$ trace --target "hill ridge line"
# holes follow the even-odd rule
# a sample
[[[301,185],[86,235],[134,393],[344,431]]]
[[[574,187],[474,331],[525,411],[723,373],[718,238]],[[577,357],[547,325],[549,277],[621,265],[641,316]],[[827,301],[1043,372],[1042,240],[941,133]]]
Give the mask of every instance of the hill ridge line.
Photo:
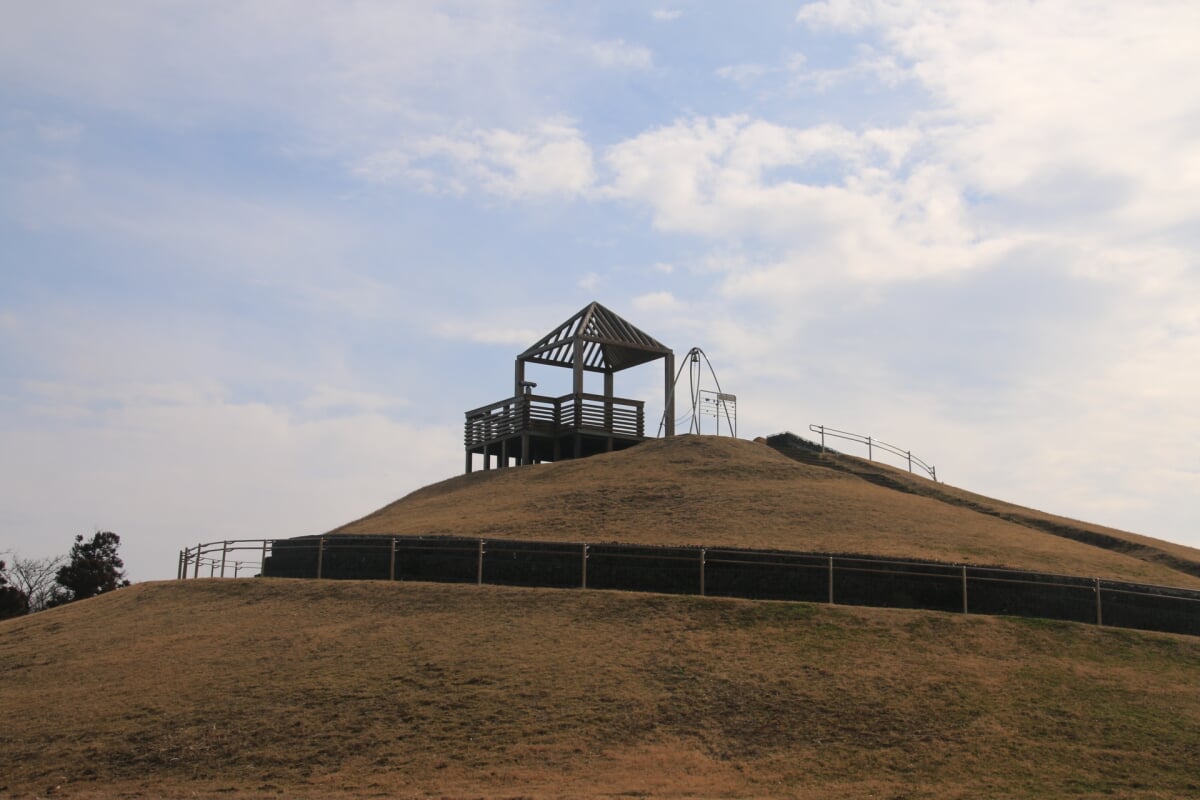
[[[834,451],[818,452],[812,444],[789,431],[765,437],[767,444],[778,452],[798,462],[831,469],[851,475],[881,487],[923,497],[966,509],[1045,533],[1136,558],[1140,560],[1161,565],[1200,578],[1200,563],[1176,556],[1154,547],[1126,540],[1106,534],[1048,520],[1042,520],[1022,514],[1007,512],[939,490],[936,483],[928,481],[929,485],[918,488],[883,473],[864,469],[866,463],[876,467],[875,463]]]

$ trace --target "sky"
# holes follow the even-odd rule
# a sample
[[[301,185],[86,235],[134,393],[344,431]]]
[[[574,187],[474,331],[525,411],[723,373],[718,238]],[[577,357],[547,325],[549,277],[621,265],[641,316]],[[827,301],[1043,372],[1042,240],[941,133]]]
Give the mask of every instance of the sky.
[[[736,405],[742,438],[825,425],[890,442],[933,464],[944,482],[1027,506],[1200,547],[1200,47],[1200,3],[1176,2],[837,0],[810,3],[426,1],[128,0],[115,4],[9,1],[0,28],[0,551],[32,558],[67,552],[75,535],[114,530],[133,581],[174,577],[178,550],[201,541],[319,534],[463,469],[462,412],[509,395],[514,355],[595,299],[676,350],[702,347]],[[616,394],[646,399],[650,419],[662,413],[660,366],[618,373]],[[542,368],[539,392],[569,392],[569,372]]]

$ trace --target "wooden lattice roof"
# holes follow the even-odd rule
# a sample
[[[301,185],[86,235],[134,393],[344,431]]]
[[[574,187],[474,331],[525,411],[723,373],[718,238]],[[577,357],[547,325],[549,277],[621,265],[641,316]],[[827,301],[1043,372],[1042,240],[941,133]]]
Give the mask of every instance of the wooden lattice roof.
[[[671,349],[597,302],[593,302],[560,325],[517,357],[520,361],[573,368],[576,348],[582,348],[582,366],[584,370],[599,372],[614,372],[642,364],[672,354]]]

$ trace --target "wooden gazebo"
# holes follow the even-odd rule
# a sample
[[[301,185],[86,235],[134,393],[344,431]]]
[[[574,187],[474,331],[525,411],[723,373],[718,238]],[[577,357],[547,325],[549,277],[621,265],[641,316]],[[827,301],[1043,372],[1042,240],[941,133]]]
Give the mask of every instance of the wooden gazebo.
[[[515,358],[514,396],[466,412],[464,435],[467,473],[472,471],[473,454],[482,454],[484,469],[490,469],[493,455],[499,467],[509,466],[511,459],[523,464],[578,458],[628,447],[645,440],[644,401],[614,397],[614,373],[658,359],[665,359],[664,381],[665,435],[674,435],[674,405],[673,398],[674,358],[673,351],[599,303],[591,303]],[[558,398],[533,394],[534,385],[526,382],[525,369],[529,363],[571,368],[573,372],[573,392]],[[584,393],[584,371],[603,373],[604,395]]]

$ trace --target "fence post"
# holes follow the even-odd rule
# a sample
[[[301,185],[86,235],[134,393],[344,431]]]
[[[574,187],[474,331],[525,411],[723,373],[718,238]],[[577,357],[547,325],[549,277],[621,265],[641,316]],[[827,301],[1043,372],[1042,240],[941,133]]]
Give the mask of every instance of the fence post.
[[[908,470],[911,474],[912,470],[912,461],[911,450],[907,451]]]
[[[228,540],[222,542],[222,557],[220,575],[221,579],[225,577],[227,553],[228,553]]]
[[[699,552],[700,557],[699,561],[700,565],[700,579],[699,584],[700,590],[699,592],[700,596],[705,596],[706,592],[706,581],[705,577],[706,565],[706,548],[701,547]]]
[[[392,537],[390,545],[389,577],[389,581],[394,581],[395,579],[396,543],[397,545],[396,537]]]
[[[196,551],[196,555],[194,567],[193,572],[193,578],[198,578],[198,574],[200,565],[202,543],[198,543]]]
[[[259,575],[265,577],[265,563],[267,556],[268,539],[262,539],[262,550],[260,558],[260,566]]]
[[[830,605],[834,604],[834,560],[831,555],[828,559],[828,602]]]
[[[968,600],[967,577],[967,566],[964,564],[961,569],[963,611],[964,615],[968,613]]]
[[[932,478],[934,482],[937,482],[936,469],[936,467],[932,466],[930,468]]]
[[[484,549],[484,541],[481,537],[478,544],[477,569],[477,585],[482,585]]]
[[[589,544],[583,543],[581,550],[581,588],[586,589],[587,587],[587,572],[588,554]]]
[[[825,430],[823,425],[820,425],[819,428],[821,439],[821,453],[825,453]]]
[[[872,437],[868,436],[867,438],[868,450],[868,460],[873,460],[873,450]]]
[[[1103,625],[1102,616],[1102,608],[1100,584],[1100,580],[1097,576],[1094,580],[1094,587],[1096,599],[1096,623],[1099,627]]]
[[[183,578],[184,562],[184,551],[181,550],[179,553],[179,557],[177,563],[177,580],[181,579]]]
[[[325,539],[323,536],[319,538],[318,547],[316,577],[318,580],[322,578],[323,570],[323,556],[325,543]]]

